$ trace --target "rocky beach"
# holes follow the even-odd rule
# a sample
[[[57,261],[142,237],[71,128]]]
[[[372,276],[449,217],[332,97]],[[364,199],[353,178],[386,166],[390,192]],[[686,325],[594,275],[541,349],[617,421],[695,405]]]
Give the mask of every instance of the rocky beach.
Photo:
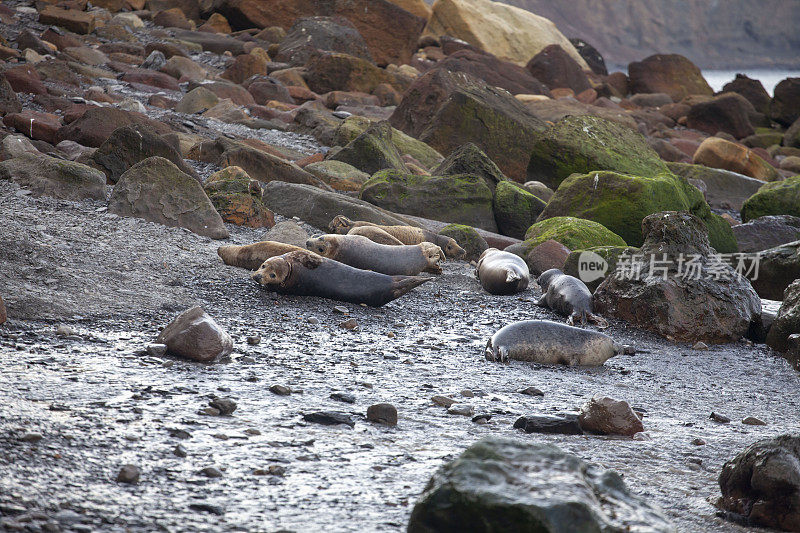
[[[758,79],[736,74],[716,92],[702,74],[705,68],[730,68],[709,34],[702,55],[660,36],[634,58],[630,37],[615,48],[586,29],[582,18],[530,1],[511,5],[483,0],[179,0],[7,0],[0,7],[0,396],[0,532],[304,531],[800,531],[800,280],[800,78],[785,78],[768,92]],[[618,25],[655,27],[661,8]],[[780,49],[762,65],[797,68]],[[610,65],[631,58],[624,72],[608,70]]]

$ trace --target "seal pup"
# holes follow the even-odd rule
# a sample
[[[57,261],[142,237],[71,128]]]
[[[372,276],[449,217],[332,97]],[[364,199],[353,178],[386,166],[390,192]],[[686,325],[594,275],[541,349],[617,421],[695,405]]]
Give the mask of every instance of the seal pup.
[[[265,288],[280,294],[304,296],[318,296],[334,300],[379,307],[405,294],[414,288],[432,279],[431,277],[413,276],[392,276],[370,271],[358,269],[318,255],[305,249],[267,259],[257,271],[251,274],[251,278]]]
[[[607,335],[594,331],[545,320],[530,320],[512,323],[498,330],[488,341],[485,350],[485,359],[492,361],[507,362],[511,359],[542,364],[559,364],[571,366],[600,366],[608,359],[622,352],[623,348]]]
[[[346,234],[351,235],[358,235],[366,237],[379,244],[396,246],[403,245],[403,243],[388,233],[376,226],[360,226],[352,229]]]
[[[529,269],[525,261],[515,254],[494,248],[488,248],[481,255],[478,261],[475,273],[483,288],[492,295],[508,295],[523,291],[528,287],[530,280],[530,274]]]
[[[594,323],[603,328],[608,326],[607,320],[593,313],[592,302],[592,295],[585,283],[577,278],[564,274],[560,269],[549,269],[541,274],[537,280],[542,290],[542,296],[535,304],[540,306],[548,307],[560,315],[568,317],[567,323],[573,325],[576,318],[580,320],[581,324],[585,324],[587,320]]]
[[[329,234],[310,238],[305,244],[308,249],[324,257],[358,268],[378,272],[389,275],[416,275],[423,271],[439,274],[442,270],[438,263],[446,258],[440,247],[428,242],[424,242],[417,245],[408,245],[394,246],[375,243],[366,237],[357,235],[333,235]]]
[[[272,241],[263,241],[242,246],[234,245],[228,245],[220,246],[216,251],[225,264],[238,267],[254,270],[258,269],[264,261],[270,258],[294,251],[305,251],[304,249],[293,245]]]
[[[364,221],[353,221],[339,214],[329,225],[329,230],[335,234],[348,234],[357,228],[376,227],[384,231],[399,240],[402,244],[411,245],[419,244],[423,242],[430,242],[440,246],[448,258],[460,259],[466,256],[466,252],[453,238],[441,235],[428,230],[411,226],[397,225],[388,226],[375,224]]]

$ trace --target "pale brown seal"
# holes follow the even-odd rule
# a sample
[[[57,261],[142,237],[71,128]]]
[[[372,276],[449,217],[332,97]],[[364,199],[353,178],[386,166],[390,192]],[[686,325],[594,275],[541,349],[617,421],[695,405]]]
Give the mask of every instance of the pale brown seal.
[[[567,324],[573,324],[576,318],[580,320],[581,324],[585,324],[587,320],[596,324],[601,327],[607,327],[608,323],[605,319],[593,313],[592,302],[592,295],[585,283],[579,279],[565,274],[558,269],[550,269],[541,274],[537,280],[542,290],[542,297],[535,303],[540,306],[548,307],[560,315],[568,317]]]
[[[607,335],[596,331],[588,330],[544,320],[529,320],[512,323],[500,329],[490,338],[485,349],[485,358],[491,361],[507,362],[511,359],[542,364],[561,364],[571,366],[599,366],[612,357],[622,352],[623,348]]]
[[[359,269],[325,258],[306,250],[301,250],[268,259],[250,276],[253,280],[269,290],[282,294],[305,296],[318,296],[335,300],[378,307],[403,295],[433,278],[417,276],[391,276],[375,272]]]
[[[228,245],[222,246],[217,249],[218,254],[225,264],[238,267],[254,270],[258,269],[264,261],[270,258],[294,251],[305,251],[304,249],[293,245],[272,241],[263,241],[242,246],[234,245]]]
[[[379,244],[397,246],[405,244],[377,226],[360,226],[352,229],[346,234],[351,235],[358,235],[366,237]]]
[[[395,225],[391,226],[379,225],[363,221],[353,221],[339,214],[329,225],[330,232],[337,234],[347,234],[355,228],[372,227],[377,227],[407,245],[413,245],[425,242],[430,242],[440,247],[448,258],[462,259],[467,252],[452,238],[440,235],[431,231],[411,226]]]
[[[528,287],[530,280],[530,274],[527,264],[517,255],[494,248],[489,248],[482,253],[478,261],[475,273],[482,286],[487,292],[497,295],[507,295],[523,291]]]
[[[415,275],[423,271],[437,273],[441,273],[441,268],[438,263],[446,257],[440,248],[432,243],[424,242],[417,245],[403,245],[397,246],[378,244],[365,237],[357,235],[333,235],[329,234],[311,238],[305,243],[308,249],[324,257],[335,260],[354,267],[390,275]]]

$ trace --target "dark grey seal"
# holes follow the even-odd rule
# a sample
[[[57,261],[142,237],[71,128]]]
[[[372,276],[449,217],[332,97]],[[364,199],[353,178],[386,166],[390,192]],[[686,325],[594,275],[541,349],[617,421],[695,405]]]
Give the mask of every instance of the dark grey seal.
[[[489,248],[482,253],[478,261],[475,273],[482,286],[487,292],[497,295],[508,295],[523,291],[528,287],[530,279],[530,273],[527,265],[523,259],[514,254],[493,248]]]
[[[542,290],[542,296],[535,304],[540,306],[548,307],[560,315],[568,317],[567,322],[571,326],[577,317],[583,325],[588,321],[596,324],[601,327],[608,327],[607,321],[601,317],[593,313],[592,304],[592,295],[585,283],[579,279],[565,274],[558,269],[551,269],[542,273],[537,280]]]

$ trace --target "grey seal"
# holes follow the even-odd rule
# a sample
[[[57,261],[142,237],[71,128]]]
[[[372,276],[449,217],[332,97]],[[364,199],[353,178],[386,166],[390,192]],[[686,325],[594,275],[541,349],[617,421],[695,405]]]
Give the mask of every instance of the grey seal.
[[[389,275],[415,275],[423,271],[438,274],[442,272],[439,262],[445,260],[445,255],[439,246],[426,241],[416,245],[403,245],[395,246],[376,243],[365,236],[328,234],[314,237],[307,240],[306,247],[310,250],[320,255],[360,269],[369,270]]]
[[[611,337],[602,333],[546,320],[527,320],[513,323],[503,327],[494,334],[487,343],[485,350],[486,359],[492,361],[507,362],[511,359],[550,365],[559,364],[571,366],[600,366],[607,360],[623,351],[623,347],[615,342]]]
[[[548,307],[560,315],[568,317],[567,323],[572,325],[577,317],[583,325],[588,321],[595,323],[601,327],[608,327],[607,321],[601,317],[593,313],[592,302],[592,295],[585,283],[579,279],[565,274],[560,269],[551,269],[542,273],[537,280],[542,290],[542,296],[535,304],[540,306]]]
[[[523,291],[528,287],[530,280],[529,268],[523,259],[514,254],[493,248],[489,248],[482,253],[478,261],[475,273],[483,288],[488,292],[495,295],[508,295]]]

